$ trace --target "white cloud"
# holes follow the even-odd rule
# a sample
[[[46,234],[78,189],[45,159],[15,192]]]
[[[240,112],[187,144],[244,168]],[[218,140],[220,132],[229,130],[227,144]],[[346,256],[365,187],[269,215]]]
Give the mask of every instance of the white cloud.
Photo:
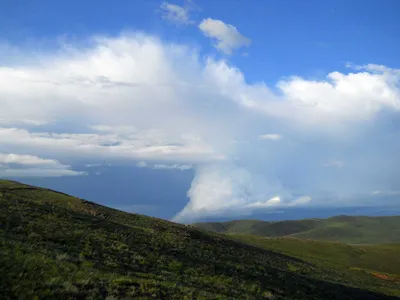
[[[219,87],[221,94],[241,105],[251,110],[273,117],[295,121],[299,124],[310,125],[321,124],[328,125],[342,122],[365,121],[370,119],[383,110],[400,111],[400,75],[398,70],[372,65],[361,67],[354,73],[330,72],[325,79],[319,81],[309,80],[295,76],[279,81],[276,86],[280,92],[280,95],[273,93],[269,87],[262,83],[250,85],[246,83],[244,75],[237,69],[222,61],[209,63],[206,68],[206,72],[212,82]]]
[[[279,196],[276,196],[264,202],[260,201],[254,202],[247,205],[247,207],[258,208],[264,208],[272,206],[276,206],[280,204],[281,202],[281,200]]]
[[[138,161],[137,166],[141,168],[146,167],[148,166],[146,162],[142,161],[143,162],[139,162]]]
[[[301,196],[290,203],[289,206],[293,206],[304,205],[310,203],[312,199],[312,197],[308,196]]]
[[[190,12],[190,6],[183,7],[178,5],[169,3],[167,2],[163,2],[160,7],[160,8],[162,12],[162,18],[172,23],[180,25],[185,25],[193,23],[194,22],[190,20],[189,10]]]
[[[61,156],[66,155],[78,157],[81,156],[95,156],[99,158],[114,158],[137,159],[144,158],[155,159],[190,161],[219,160],[224,158],[220,155],[216,154],[209,146],[196,142],[191,141],[186,138],[178,138],[177,141],[186,142],[186,144],[173,144],[174,140],[172,136],[170,140],[155,132],[149,132],[145,131],[127,136],[114,134],[99,134],[95,133],[71,134],[61,134],[42,132],[38,132],[32,133],[24,129],[0,127],[0,144],[4,147],[8,147],[12,149],[17,149],[21,147],[29,147],[32,153],[46,153],[49,155]]]
[[[280,204],[285,205],[290,202],[293,197],[287,192],[280,182],[273,178],[268,178],[262,174],[258,174],[249,170],[231,163],[225,163],[221,164],[214,164],[198,167],[188,195],[190,201],[181,212],[174,217],[174,221],[185,222],[220,214],[233,215],[241,214],[242,215],[251,213],[253,210],[277,206]]]
[[[41,158],[36,156],[29,155],[9,154],[0,153],[0,163],[3,164],[10,164],[29,165],[50,166],[54,167],[55,166],[59,166],[60,164],[56,160],[46,159]]]
[[[103,161],[145,161],[150,168],[157,164],[173,168],[194,165],[195,176],[189,193],[190,201],[176,218],[181,220],[225,213],[237,214],[241,211],[251,211],[254,203],[264,203],[278,196],[281,202],[278,206],[299,205],[307,202],[305,198],[297,203],[293,194],[306,194],[313,198],[312,204],[319,201],[313,193],[322,190],[335,195],[352,185],[352,192],[364,191],[371,185],[383,190],[389,190],[389,184],[397,178],[399,167],[396,158],[399,149],[398,132],[379,119],[388,116],[396,121],[400,110],[399,70],[373,65],[353,68],[350,73],[330,72],[326,78],[318,81],[297,77],[289,77],[271,87],[264,83],[247,84],[245,74],[227,62],[199,56],[199,52],[185,45],[167,44],[152,36],[134,33],[127,33],[117,37],[93,37],[89,46],[70,45],[51,54],[38,54],[35,58],[29,49],[22,51],[22,59],[0,68],[0,120],[8,120],[0,124],[0,152],[25,154],[72,164],[77,161],[88,163]],[[346,163],[346,173],[336,178],[334,172],[322,172],[320,166],[326,157],[341,157]],[[260,132],[270,132],[267,139],[279,132],[286,142],[260,145],[253,137]],[[75,172],[64,168],[64,173]],[[235,144],[231,141],[247,141]]]
[[[4,153],[0,153],[0,176],[5,177],[52,177],[69,176],[84,175],[84,172],[78,172],[70,169],[70,165],[64,165],[57,161],[52,159],[44,159],[36,156],[28,155],[23,155],[10,153],[6,154]]]
[[[175,221],[182,222],[192,222],[200,219],[223,214],[227,216],[244,215],[248,215],[257,210],[266,210],[270,211],[279,208],[301,206],[310,203],[312,198],[309,196],[295,197],[275,178],[266,176],[244,168],[231,163],[224,163],[198,167],[196,170],[196,174],[188,194],[190,201],[174,218]]]
[[[288,80],[279,82],[278,86],[282,91],[287,99],[294,104],[303,106],[307,110],[318,112],[321,118],[326,117],[330,118],[334,117],[346,120],[351,119],[364,119],[369,118],[384,108],[399,110],[400,108],[399,71],[381,67],[374,65],[369,65],[362,67],[358,67],[359,72],[346,74],[338,72],[332,72],[327,75],[326,79],[318,81],[308,80],[298,77],[293,77]]]
[[[262,134],[264,135],[260,135],[259,138],[261,140],[279,140],[283,137],[281,135],[277,134]]]
[[[226,54],[231,54],[233,50],[243,47],[247,47],[251,45],[251,40],[240,33],[234,25],[227,24],[222,21],[209,18],[203,20],[199,25],[200,30],[202,31],[204,35],[217,41],[215,47],[219,50]]]
[[[392,190],[387,191],[383,191],[377,190],[378,191],[374,191],[371,193],[375,196],[389,196],[400,195],[400,191]]]

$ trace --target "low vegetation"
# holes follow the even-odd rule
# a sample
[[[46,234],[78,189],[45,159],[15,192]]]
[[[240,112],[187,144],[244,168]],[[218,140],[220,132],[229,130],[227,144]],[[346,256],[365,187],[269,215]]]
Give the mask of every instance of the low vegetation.
[[[379,290],[386,291],[391,290],[393,294],[400,295],[400,244],[366,245],[352,245],[334,242],[317,241],[286,237],[270,238],[255,236],[236,234],[234,238],[245,243],[300,259],[325,269],[333,270],[338,273],[341,273],[343,278],[349,278],[349,281],[356,280],[367,275],[366,277],[376,277],[381,279],[372,283]]]
[[[374,274],[351,269],[344,273],[328,265],[323,266],[308,259],[288,256],[265,248],[264,242],[260,245],[248,245],[249,241],[238,241],[228,236],[141,215],[126,213],[50,190],[38,188],[4,180],[0,182],[0,298],[5,299],[390,299],[399,294],[396,281],[384,278],[387,274]],[[345,277],[352,273],[355,277]]]

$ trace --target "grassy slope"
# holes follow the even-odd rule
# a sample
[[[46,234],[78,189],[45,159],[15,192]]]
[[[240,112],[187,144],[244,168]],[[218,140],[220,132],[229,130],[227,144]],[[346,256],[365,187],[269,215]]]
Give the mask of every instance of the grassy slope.
[[[400,216],[384,217],[369,217],[359,216],[355,217],[349,216],[339,216],[326,219],[315,219],[288,221],[273,222],[250,220],[240,220],[220,223],[216,222],[212,223],[196,223],[195,226],[204,229],[222,233],[237,233],[271,237],[288,236],[309,239],[331,241],[337,241],[347,243],[361,244],[382,243],[400,243]]]
[[[366,245],[350,245],[341,243],[320,241],[284,237],[272,238],[239,234],[234,234],[235,239],[251,245],[289,255],[311,263],[315,265],[342,273],[344,277],[358,276],[353,274],[359,272],[380,278],[384,281],[393,281],[393,294],[400,295],[400,244]]]
[[[350,278],[343,277],[341,272],[277,253],[248,245],[217,234],[207,233],[198,229],[140,215],[126,213],[108,208],[52,191],[0,180],[0,298],[32,299],[36,296],[40,299],[81,299],[85,298],[132,299],[286,299],[385,299],[384,295],[366,291],[367,289],[394,295],[398,293],[392,280],[382,280],[368,274],[354,270]]]

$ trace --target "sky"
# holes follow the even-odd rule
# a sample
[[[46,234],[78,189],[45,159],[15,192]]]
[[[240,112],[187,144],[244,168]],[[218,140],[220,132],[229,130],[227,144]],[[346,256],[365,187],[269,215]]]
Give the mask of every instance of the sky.
[[[337,214],[400,214],[400,86],[400,2],[395,0],[372,1],[238,1],[184,0],[168,1],[143,0],[129,1],[6,1],[0,1],[0,177],[52,188],[111,207],[186,223],[202,220],[222,220],[243,218],[292,219],[307,217],[324,217]]]

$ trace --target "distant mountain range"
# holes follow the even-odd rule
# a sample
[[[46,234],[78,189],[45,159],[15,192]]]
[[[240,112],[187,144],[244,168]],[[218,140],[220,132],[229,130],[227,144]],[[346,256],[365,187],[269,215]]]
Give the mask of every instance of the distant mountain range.
[[[386,243],[400,243],[400,216],[371,217],[361,216],[348,216],[342,215],[325,219],[314,219],[296,220],[272,222],[256,220],[237,220],[225,222],[205,222],[192,224],[196,227],[214,232],[230,234],[244,234],[268,237],[291,237],[327,241],[334,241],[346,243],[361,244]]]

